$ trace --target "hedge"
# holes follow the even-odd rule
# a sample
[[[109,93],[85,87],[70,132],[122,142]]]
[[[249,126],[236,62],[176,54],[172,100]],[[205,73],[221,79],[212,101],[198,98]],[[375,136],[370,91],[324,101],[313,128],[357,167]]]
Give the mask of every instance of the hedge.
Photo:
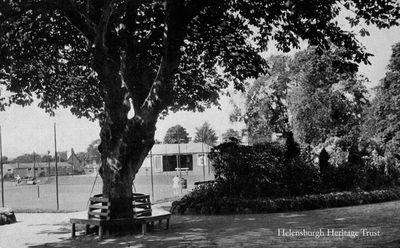
[[[317,194],[301,196],[290,198],[277,198],[273,199],[267,198],[263,199],[261,198],[255,199],[233,198],[227,197],[215,198],[211,197],[206,200],[194,191],[180,200],[173,202],[171,212],[175,214],[227,214],[258,213],[271,213],[278,212],[297,211],[318,209],[340,207],[376,203],[400,199],[400,187],[388,189],[369,191],[339,192],[324,194]]]

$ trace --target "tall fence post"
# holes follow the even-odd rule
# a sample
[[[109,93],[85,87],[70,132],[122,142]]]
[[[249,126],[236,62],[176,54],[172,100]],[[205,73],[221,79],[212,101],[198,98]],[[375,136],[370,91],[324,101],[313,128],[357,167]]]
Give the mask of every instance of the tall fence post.
[[[203,142],[201,143],[202,147],[202,163],[203,167],[202,165],[203,169],[202,167],[203,171],[203,181],[205,181],[205,157],[204,148],[204,144]]]
[[[150,150],[150,162],[151,178],[151,188],[152,200],[154,203],[154,189],[153,174],[153,167],[152,154],[152,150]]]
[[[56,187],[56,196],[57,212],[59,209],[59,200],[58,183],[58,167],[57,162],[58,164],[57,146],[56,131],[56,123],[54,123],[54,135],[55,153],[55,169]]]
[[[1,190],[2,204],[3,209],[4,207],[4,175],[3,170],[2,149],[2,142],[1,129],[1,125],[0,128],[0,164],[1,172],[0,170],[1,176]]]

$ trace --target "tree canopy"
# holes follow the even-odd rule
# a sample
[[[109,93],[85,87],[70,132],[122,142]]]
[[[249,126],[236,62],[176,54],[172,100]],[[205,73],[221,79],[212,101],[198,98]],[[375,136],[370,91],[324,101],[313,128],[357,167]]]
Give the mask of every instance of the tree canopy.
[[[196,132],[194,140],[194,142],[202,142],[207,144],[211,146],[214,146],[216,143],[218,139],[217,135],[216,135],[215,131],[208,122],[204,122],[202,126],[198,128],[196,128]]]
[[[9,161],[9,162],[14,163],[33,163],[34,161],[37,162],[48,162],[49,160],[53,161],[55,159],[51,156],[46,154],[47,155],[41,155],[36,153],[32,153],[30,154],[26,154],[20,155],[16,157]],[[4,160],[3,161],[4,163]]]
[[[347,19],[353,27],[361,21],[384,28],[399,24],[400,6],[397,0],[380,1],[370,0],[361,1],[351,0],[305,0],[301,1],[283,0],[264,1],[260,0],[120,0],[22,0],[0,2],[0,84],[9,92],[0,96],[1,108],[13,103],[24,105],[32,103],[34,98],[38,98],[40,107],[51,113],[60,106],[69,107],[76,116],[98,119],[101,128],[99,149],[103,163],[99,170],[103,180],[103,195],[111,200],[110,219],[132,217],[132,184],[136,174],[153,145],[158,118],[169,111],[184,110],[202,110],[218,102],[222,90],[233,84],[236,89],[243,90],[246,78],[255,78],[268,72],[268,67],[261,54],[274,39],[279,50],[286,52],[292,47],[299,47],[300,40],[306,40],[321,54],[331,46],[347,47],[338,67],[356,70],[359,62],[368,63],[369,54],[356,39],[355,33],[343,30],[337,20],[340,13],[347,9]],[[361,34],[369,34],[365,29],[360,29]],[[127,117],[130,111],[134,112],[133,117]]]
[[[366,122],[364,127],[365,135],[368,137],[373,137],[382,145],[384,150],[390,153],[397,154],[397,158],[400,159],[399,149],[400,147],[400,74],[400,43],[396,43],[392,48],[392,53],[385,77],[381,81],[376,90],[376,94],[369,109],[368,108]]]
[[[225,142],[231,140],[232,138],[238,140],[236,141],[241,141],[241,136],[239,132],[231,128],[230,128],[225,132],[223,133],[221,137],[223,142],[224,140]]]
[[[292,64],[294,86],[291,91],[289,98],[289,110],[292,116],[291,123],[296,139],[303,143],[315,145],[332,136],[340,137],[349,136],[358,136],[363,119],[363,111],[368,106],[367,91],[365,85],[366,79],[362,76],[357,74],[351,70],[335,68],[342,58],[342,54],[347,52],[343,49],[337,49],[327,52],[322,56],[318,56],[312,48],[305,51],[297,53]]]
[[[50,112],[59,106],[69,106],[74,114],[91,118],[97,117],[104,109],[103,103],[108,86],[100,77],[95,58],[100,49],[105,49],[107,58],[122,71],[124,85],[137,114],[144,105],[157,103],[162,110],[173,109],[203,109],[211,104],[217,104],[219,90],[226,87],[229,81],[234,81],[236,88],[242,89],[244,79],[257,76],[267,71],[267,66],[259,55],[259,51],[266,51],[270,40],[276,40],[278,50],[289,51],[291,47],[299,47],[299,39],[305,39],[320,50],[327,48],[331,43],[349,48],[343,56],[345,62],[356,67],[355,62],[366,62],[370,54],[366,53],[352,32],[343,31],[335,19],[343,9],[351,10],[348,21],[354,26],[361,21],[383,27],[398,24],[399,8],[397,1],[318,1],[226,1],[108,1],[50,0],[29,1],[2,1],[0,8],[0,80],[12,94],[8,98],[2,97],[2,104],[16,103],[23,105],[31,103],[36,96],[40,99],[39,106]],[[167,82],[157,80],[161,75],[162,63],[169,63]],[[217,66],[223,68],[223,73],[218,73]],[[363,35],[368,33],[362,28]]]
[[[262,143],[270,140],[273,133],[279,133],[287,138],[293,132],[296,138],[300,142],[314,145],[324,141],[327,137],[334,136],[340,137],[359,132],[365,107],[368,106],[367,92],[364,85],[365,79],[350,69],[337,68],[336,64],[341,63],[343,50],[338,48],[325,51],[322,56],[317,54],[315,48],[310,48],[295,54],[294,59],[287,56],[273,56],[268,59],[270,66],[270,74],[259,78],[248,88],[246,99],[246,109],[242,117],[246,124],[250,143]]]
[[[190,141],[190,137],[185,128],[180,125],[176,125],[172,127],[171,127],[168,129],[164,138],[164,143],[167,144],[187,143]]]
[[[3,163],[7,163],[8,161],[8,157],[6,156],[2,156],[1,158]]]
[[[95,139],[97,140],[92,141],[88,146],[86,150],[86,161],[87,159],[89,163],[92,163],[93,161],[97,163],[100,163],[101,159],[101,155],[98,149],[98,145],[99,147],[101,140],[99,139]]]
[[[270,141],[272,133],[287,133],[291,131],[291,128],[289,124],[289,116],[287,98],[290,82],[291,73],[289,70],[289,64],[292,60],[287,56],[277,55],[279,56],[271,56],[268,60],[270,68],[269,74],[256,79],[246,92],[246,108],[243,114],[239,119],[244,119],[246,124],[249,143],[261,143]]]

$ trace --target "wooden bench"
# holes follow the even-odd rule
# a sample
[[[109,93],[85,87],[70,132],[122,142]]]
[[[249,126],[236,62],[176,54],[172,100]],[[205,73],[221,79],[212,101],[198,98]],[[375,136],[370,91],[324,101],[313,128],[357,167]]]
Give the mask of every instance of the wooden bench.
[[[207,181],[200,181],[194,182],[194,185],[196,188],[202,185],[210,185],[215,183],[215,180],[209,180]]]
[[[105,198],[100,195],[96,195],[90,198],[90,204],[88,210],[88,218],[86,219],[71,218],[70,222],[72,225],[71,236],[75,238],[76,224],[86,225],[86,234],[90,234],[90,226],[98,226],[99,230],[98,231],[99,238],[102,239],[105,231],[107,237],[109,234],[109,227],[114,226],[141,224],[142,234],[145,235],[147,231],[147,226],[149,223],[153,229],[154,227],[154,222],[158,221],[159,225],[162,225],[162,220],[166,219],[166,229],[169,229],[169,220],[171,216],[171,213],[163,210],[152,210],[151,207],[150,197],[147,195],[135,193],[132,200],[133,210],[133,218],[110,219],[110,209],[111,203],[108,198]]]
[[[186,167],[182,167],[184,168],[175,168],[175,171],[179,172],[182,171],[180,172],[185,172],[187,176],[190,168]]]
[[[142,194],[138,193],[133,193],[133,197],[132,202],[134,217],[138,217],[151,215],[152,212],[150,199],[149,195]]]
[[[163,210],[153,210],[152,214],[148,216],[145,216],[137,217],[133,219],[133,223],[139,223],[141,224],[142,234],[145,235],[147,231],[147,226],[149,223],[152,229],[154,228],[154,224],[157,220],[160,227],[162,224],[162,220],[166,219],[166,225],[165,229],[169,229],[169,225],[171,214],[170,212]]]

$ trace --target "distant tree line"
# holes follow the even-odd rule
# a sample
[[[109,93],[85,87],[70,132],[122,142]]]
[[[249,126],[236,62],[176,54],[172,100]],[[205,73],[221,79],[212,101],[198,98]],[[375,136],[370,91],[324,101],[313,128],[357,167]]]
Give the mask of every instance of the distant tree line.
[[[43,155],[35,153],[28,153],[30,154],[26,154],[20,155],[7,162],[12,163],[32,163],[33,161],[38,162],[44,162],[53,161],[55,160],[54,156],[45,154],[46,155]]]
[[[218,142],[218,137],[216,132],[208,122],[204,122],[200,127],[196,128],[195,136],[193,140],[194,143],[202,142],[211,146],[215,146]],[[163,143],[167,144],[188,143],[193,139],[189,135],[185,128],[180,125],[176,125],[169,128],[166,133],[164,137]],[[221,142],[229,141],[232,138],[236,140],[241,141],[243,136],[237,131],[231,128],[230,128],[221,135]],[[155,143],[161,143],[160,141]]]

